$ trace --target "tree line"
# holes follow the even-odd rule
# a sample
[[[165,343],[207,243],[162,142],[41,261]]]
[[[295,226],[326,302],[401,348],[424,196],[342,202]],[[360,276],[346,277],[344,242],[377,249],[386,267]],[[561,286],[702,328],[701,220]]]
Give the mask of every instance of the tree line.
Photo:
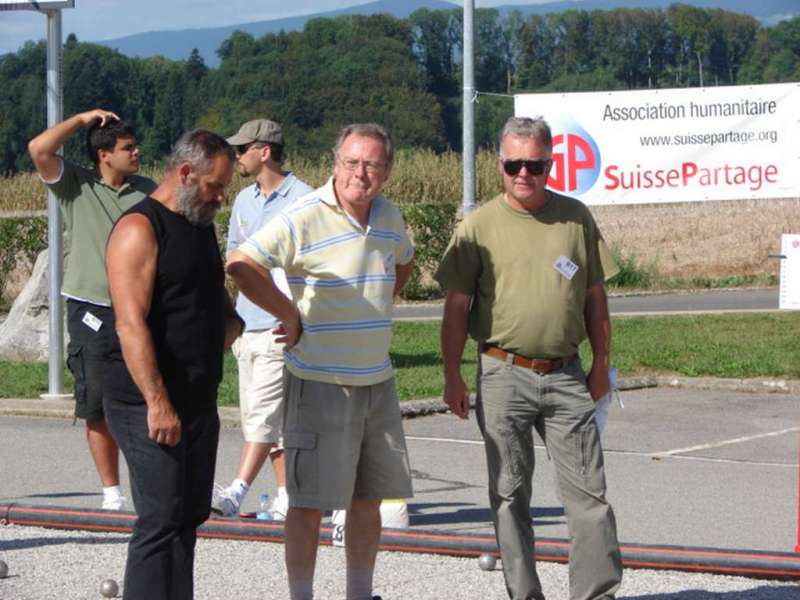
[[[219,47],[220,67],[209,70],[196,50],[183,62],[158,57],[131,58],[106,47],[80,42],[71,33],[65,42],[63,59],[64,115],[99,106],[120,113],[137,128],[145,162],[160,162],[182,130],[199,126],[226,133],[233,132],[242,121],[265,115],[283,123],[292,151],[314,156],[329,149],[338,128],[347,122],[373,120],[390,127],[399,146],[461,150],[461,96],[462,10],[433,11],[421,8],[405,20],[383,15],[318,18],[308,22],[303,31],[270,33],[259,38],[237,31]],[[525,92],[564,92],[707,86],[800,81],[800,17],[763,28],[753,17],[719,9],[703,9],[678,4],[666,9],[619,9],[608,11],[571,11],[525,17],[515,11],[501,17],[495,9],[478,9],[475,16],[476,82],[477,90],[501,96],[478,96],[477,141],[484,146],[493,144],[498,127],[513,110],[511,101],[501,95]],[[45,43],[28,42],[18,51],[0,57],[0,174],[8,175],[31,168],[25,144],[46,126]],[[83,159],[82,141],[74,138],[66,148],[67,156]]]

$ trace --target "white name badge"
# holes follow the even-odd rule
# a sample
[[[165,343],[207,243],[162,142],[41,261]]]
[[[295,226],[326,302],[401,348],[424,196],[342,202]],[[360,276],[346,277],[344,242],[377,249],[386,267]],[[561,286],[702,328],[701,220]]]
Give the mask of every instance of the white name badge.
[[[82,322],[91,329],[96,332],[100,329],[103,324],[101,320],[91,313],[87,311],[82,318]]]
[[[559,256],[554,264],[554,269],[570,281],[572,279],[579,268],[576,264],[566,257],[562,255]]]

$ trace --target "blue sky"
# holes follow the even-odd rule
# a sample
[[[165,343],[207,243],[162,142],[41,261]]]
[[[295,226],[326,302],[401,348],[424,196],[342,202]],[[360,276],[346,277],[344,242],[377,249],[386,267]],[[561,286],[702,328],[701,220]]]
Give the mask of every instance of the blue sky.
[[[116,38],[145,31],[190,29],[223,26],[321,12],[366,3],[362,0],[264,0],[160,0],[75,0],[75,8],[63,10],[63,30],[64,36],[73,31],[81,41],[93,41]],[[0,54],[16,51],[26,40],[46,38],[46,17],[34,11],[17,10],[13,11],[0,11]],[[545,0],[476,0],[476,7],[488,7],[500,5],[540,3]],[[464,5],[457,0],[448,0],[458,5]]]

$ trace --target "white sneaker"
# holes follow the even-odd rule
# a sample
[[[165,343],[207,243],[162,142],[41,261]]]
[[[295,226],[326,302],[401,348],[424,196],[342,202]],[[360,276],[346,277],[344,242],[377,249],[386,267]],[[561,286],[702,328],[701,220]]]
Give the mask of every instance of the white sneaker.
[[[104,498],[101,507],[102,509],[118,511],[122,511],[127,509],[127,499],[122,495],[112,498]]]
[[[288,501],[288,495],[284,494],[276,494],[270,505],[270,511],[273,520],[284,521],[286,517],[289,508]]]
[[[211,510],[213,512],[226,517],[236,516],[239,512],[240,502],[238,496],[228,488],[224,488],[218,484],[214,483],[214,487],[212,495]]]

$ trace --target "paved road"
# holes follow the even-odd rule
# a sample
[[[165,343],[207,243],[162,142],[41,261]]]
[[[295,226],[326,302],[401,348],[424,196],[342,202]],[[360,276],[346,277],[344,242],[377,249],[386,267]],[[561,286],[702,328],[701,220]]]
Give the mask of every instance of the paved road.
[[[778,310],[778,290],[774,288],[758,289],[698,291],[676,293],[635,295],[627,296],[611,296],[609,300],[610,312],[616,315],[638,313],[643,314],[685,312],[714,312],[768,310]],[[431,303],[429,304],[416,304],[396,305],[395,310],[395,317],[399,319],[441,319],[442,303]]]
[[[748,549],[791,552],[797,542],[798,442],[800,435],[797,418],[798,396],[783,394],[750,394],[721,391],[678,390],[657,388],[622,393],[625,409],[613,407],[604,440],[610,500],[614,503],[622,542]],[[410,505],[412,527],[460,532],[490,532],[483,449],[474,419],[463,422],[448,414],[405,420],[416,493]],[[96,477],[85,447],[83,428],[65,419],[0,417],[0,502],[94,507],[101,503]],[[552,467],[542,446],[536,445],[537,472],[534,479],[535,500],[532,512],[539,536],[567,538],[564,514],[554,489]],[[217,466],[218,480],[227,481],[233,474],[240,447],[240,430],[229,428],[223,430]],[[253,511],[259,491],[273,489],[271,474],[263,473],[244,507]]]

